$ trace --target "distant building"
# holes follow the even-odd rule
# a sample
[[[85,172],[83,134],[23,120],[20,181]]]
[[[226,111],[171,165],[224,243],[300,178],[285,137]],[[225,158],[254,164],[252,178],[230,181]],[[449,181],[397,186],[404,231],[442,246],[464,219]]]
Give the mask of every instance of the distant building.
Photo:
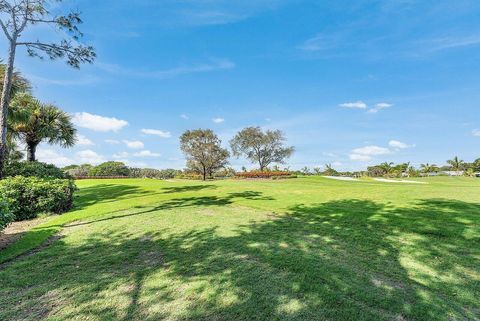
[[[463,171],[442,171],[441,174],[449,176],[463,176],[465,173],[465,171],[461,170]]]

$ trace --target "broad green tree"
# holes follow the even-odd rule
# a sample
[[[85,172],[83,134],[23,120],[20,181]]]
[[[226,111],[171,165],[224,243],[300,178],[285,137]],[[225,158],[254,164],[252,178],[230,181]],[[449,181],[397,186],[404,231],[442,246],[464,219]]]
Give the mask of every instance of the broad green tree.
[[[83,63],[92,63],[95,58],[95,53],[92,47],[83,45],[78,42],[83,35],[77,27],[82,22],[78,12],[70,12],[64,15],[56,16],[49,11],[49,7],[56,6],[61,0],[52,1],[48,0],[0,0],[0,27],[4,34],[8,50],[5,68],[0,101],[0,175],[1,175],[7,150],[7,124],[10,101],[14,79],[14,68],[16,53],[19,47],[25,48],[29,56],[42,58],[46,57],[50,59],[65,59],[70,66],[77,68]],[[25,35],[32,35],[26,31],[36,26],[49,26],[54,28],[46,28],[54,37],[58,35],[63,34],[67,36],[57,42],[43,41],[39,39],[24,39]]]
[[[76,141],[76,130],[71,120],[71,116],[57,107],[49,104],[43,104],[28,94],[21,94],[16,96],[11,105],[11,114],[9,118],[8,125],[11,134],[13,138],[25,143],[27,150],[27,161],[36,161],[35,155],[37,146],[42,142],[46,142],[50,144],[59,145],[63,147],[70,147],[74,145]]]
[[[233,154],[238,157],[243,155],[253,163],[258,163],[260,171],[265,170],[271,163],[285,163],[285,160],[291,156],[294,151],[294,147],[285,146],[286,139],[283,133],[279,130],[268,130],[264,131],[259,127],[247,127],[236,134],[236,135],[230,142],[230,144]]]
[[[198,129],[196,130],[189,130],[183,133],[180,138],[180,146],[187,159],[187,167],[197,173],[201,174],[203,180],[206,180],[207,175],[212,175],[215,171],[224,167],[228,164],[228,157],[230,156],[228,150],[221,147],[221,141],[213,131],[209,129]]]

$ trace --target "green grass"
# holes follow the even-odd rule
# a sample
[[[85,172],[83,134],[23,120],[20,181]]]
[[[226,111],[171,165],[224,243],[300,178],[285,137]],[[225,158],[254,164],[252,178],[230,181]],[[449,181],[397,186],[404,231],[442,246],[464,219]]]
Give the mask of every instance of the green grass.
[[[480,314],[480,179],[458,178],[438,178],[424,179],[428,184],[381,183],[373,181],[347,182],[310,177],[289,180],[261,181],[170,182],[151,180],[87,180],[78,182],[79,188],[75,211],[52,218],[0,253],[0,261],[7,261],[37,246],[56,232],[63,237],[37,253],[17,259],[0,269],[0,320],[334,320],[479,320]]]

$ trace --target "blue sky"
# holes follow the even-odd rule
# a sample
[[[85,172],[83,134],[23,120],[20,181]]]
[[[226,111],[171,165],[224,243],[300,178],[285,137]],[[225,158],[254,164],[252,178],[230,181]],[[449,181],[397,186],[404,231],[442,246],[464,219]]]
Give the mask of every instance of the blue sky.
[[[210,128],[217,132],[225,144],[241,128],[252,125],[283,130],[296,151],[288,163],[292,168],[315,167],[328,163],[341,170],[359,169],[383,161],[442,164],[455,154],[469,162],[480,155],[480,2],[475,0],[435,1],[422,0],[308,1],[269,0],[243,1],[199,0],[169,1],[139,0],[66,1],[53,10],[78,9],[83,13],[83,41],[94,46],[98,55],[96,63],[74,71],[63,63],[37,60],[20,51],[17,57],[17,68],[33,82],[35,95],[45,102],[54,103],[74,115],[81,139],[75,147],[67,150],[46,145],[40,146],[39,159],[61,165],[117,159],[134,166],[183,168],[184,160],[178,146],[178,137],[185,129]],[[51,29],[38,28],[23,36],[53,38]],[[250,165],[244,160],[231,159],[234,166]],[[7,52],[2,38],[2,52]]]

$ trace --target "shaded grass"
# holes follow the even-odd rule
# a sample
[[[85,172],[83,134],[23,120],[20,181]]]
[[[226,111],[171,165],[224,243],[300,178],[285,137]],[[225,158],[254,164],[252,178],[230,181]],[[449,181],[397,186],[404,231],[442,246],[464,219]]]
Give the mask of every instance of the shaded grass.
[[[480,312],[479,229],[480,211],[478,182],[473,180],[430,180],[431,184],[419,186],[394,186],[371,183],[330,182],[316,177],[285,182],[213,182],[206,185],[187,182],[170,183],[135,180],[121,184],[86,181],[78,200],[78,210],[65,220],[65,237],[39,253],[19,261],[0,272],[0,319],[5,320],[140,320],[477,320]],[[59,223],[51,223],[50,228],[59,229]]]

